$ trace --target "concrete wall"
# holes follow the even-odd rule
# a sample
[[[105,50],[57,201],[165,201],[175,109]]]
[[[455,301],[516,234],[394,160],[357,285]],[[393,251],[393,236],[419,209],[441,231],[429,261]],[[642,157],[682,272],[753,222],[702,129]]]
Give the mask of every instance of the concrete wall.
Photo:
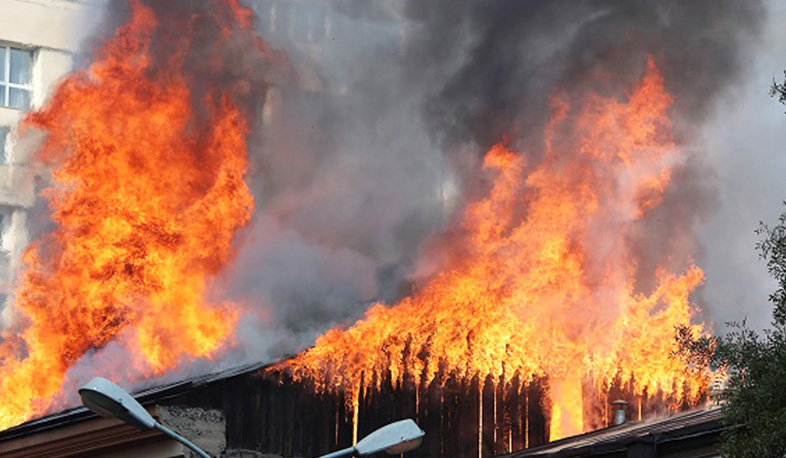
[[[166,406],[160,405],[156,407],[155,413],[160,423],[191,441],[210,455],[217,457],[226,449],[226,423],[223,411],[216,409],[205,409],[197,407],[177,406]],[[188,458],[199,458],[195,453],[188,451]]]

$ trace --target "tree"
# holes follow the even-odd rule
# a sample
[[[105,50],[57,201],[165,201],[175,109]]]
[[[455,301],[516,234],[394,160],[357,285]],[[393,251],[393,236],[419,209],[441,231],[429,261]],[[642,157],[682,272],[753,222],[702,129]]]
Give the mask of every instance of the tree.
[[[780,216],[776,225],[771,227],[761,222],[757,232],[763,239],[756,245],[761,257],[766,261],[769,272],[777,283],[777,290],[768,297],[774,307],[772,328],[760,335],[745,326],[745,322],[728,324],[732,330],[726,337],[704,337],[697,340],[691,339],[687,330],[680,330],[680,340],[683,348],[695,361],[728,371],[729,378],[725,394],[724,421],[727,427],[722,437],[722,452],[727,458],[786,457],[786,210]]]
[[[786,457],[786,213],[782,213],[774,228],[761,223],[758,233],[764,237],[757,247],[761,256],[767,263],[768,271],[777,282],[777,289],[769,298],[774,307],[773,314],[773,327],[760,336],[743,326],[739,326],[717,345],[716,361],[724,363],[730,372],[725,417],[728,428],[723,438],[724,451],[728,457]]]
[[[756,245],[760,255],[766,262],[769,272],[777,282],[778,288],[769,298],[774,306],[772,328],[760,335],[746,327],[745,323],[729,323],[732,332],[723,337],[702,337],[697,340],[692,338],[688,329],[680,329],[678,335],[682,350],[696,364],[710,365],[716,369],[727,371],[729,377],[724,395],[724,421],[726,428],[722,436],[721,451],[726,458],[761,458],[774,457],[781,458],[786,456],[786,210],[772,227],[761,222],[757,232],[763,239]]]

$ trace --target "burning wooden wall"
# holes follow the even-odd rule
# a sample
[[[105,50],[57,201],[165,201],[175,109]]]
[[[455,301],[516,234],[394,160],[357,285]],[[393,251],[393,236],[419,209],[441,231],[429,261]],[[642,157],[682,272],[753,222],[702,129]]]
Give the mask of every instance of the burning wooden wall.
[[[526,383],[516,375],[504,383],[494,384],[491,378],[464,380],[442,373],[429,384],[416,384],[411,377],[400,384],[394,383],[389,373],[380,381],[379,388],[362,390],[355,406],[343,392],[320,392],[310,381],[295,381],[285,373],[261,371],[232,382],[233,387],[223,390],[223,406],[227,416],[227,448],[252,449],[284,456],[315,456],[351,445],[355,431],[359,438],[386,424],[402,418],[413,418],[427,433],[421,447],[411,457],[471,457],[490,456],[547,442],[548,421],[543,404],[548,402],[544,389],[544,379]]]
[[[410,457],[488,457],[548,443],[551,407],[548,395],[548,379],[537,378],[527,381],[517,375],[496,383],[489,377],[482,380],[478,377],[467,380],[442,371],[429,383],[416,384],[413,377],[405,377],[402,383],[395,382],[389,373],[369,384],[380,388],[366,388],[360,392],[356,403],[345,392],[320,390],[312,381],[295,380],[283,370],[259,370],[228,381],[217,394],[226,417],[227,448],[253,450],[287,457],[316,456],[350,446],[355,436],[359,438],[390,422],[404,418],[413,418],[426,433],[423,444]],[[668,411],[668,400],[661,394],[638,397],[631,394],[633,380],[624,381],[617,380],[609,389],[599,393],[585,391],[586,425],[591,429],[606,426],[613,416],[611,410],[600,411],[594,408],[609,399],[624,399],[630,403],[629,416],[634,419]],[[678,404],[675,408],[687,408],[689,404]]]

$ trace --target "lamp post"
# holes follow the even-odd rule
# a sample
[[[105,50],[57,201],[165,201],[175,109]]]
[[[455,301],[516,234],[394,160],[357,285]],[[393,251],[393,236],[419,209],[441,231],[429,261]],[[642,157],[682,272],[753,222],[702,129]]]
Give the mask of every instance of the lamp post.
[[[420,444],[425,433],[416,424],[412,419],[405,419],[387,425],[373,432],[358,442],[355,446],[351,447],[325,455],[319,458],[335,458],[343,456],[356,454],[362,456],[384,451],[389,454],[394,455],[404,453],[416,449]]]
[[[160,424],[128,393],[109,380],[101,377],[95,377],[78,391],[85,407],[102,417],[109,418],[116,418],[143,431],[152,429],[156,429],[187,447],[203,458],[211,458],[208,454],[186,439]],[[356,454],[362,456],[384,451],[390,454],[400,454],[413,450],[419,446],[425,433],[410,419],[405,419],[387,425],[371,433],[352,447],[325,455],[319,458],[334,458],[342,456]]]
[[[101,377],[95,377],[78,391],[86,408],[101,416],[107,418],[116,418],[143,431],[152,429],[156,429],[187,447],[203,458],[213,458],[191,442],[157,422],[132,396],[109,380]]]

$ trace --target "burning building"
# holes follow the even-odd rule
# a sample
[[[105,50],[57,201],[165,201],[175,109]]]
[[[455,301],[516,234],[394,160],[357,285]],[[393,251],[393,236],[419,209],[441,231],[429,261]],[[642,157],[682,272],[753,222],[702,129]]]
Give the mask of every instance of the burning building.
[[[162,423],[193,441],[213,456],[227,458],[310,457],[340,449],[351,441],[353,433],[351,418],[346,417],[344,407],[345,399],[327,394],[315,395],[313,386],[287,381],[271,375],[269,366],[254,364],[145,389],[136,394],[137,399]],[[125,457],[172,458],[189,456],[180,444],[155,431],[140,432],[115,420],[97,418],[82,407],[50,415],[0,432],[0,458],[49,456],[53,458],[90,457]],[[527,451],[517,452],[509,457],[591,456],[618,457],[670,456],[705,457],[716,451],[719,433],[723,429],[718,408],[711,408],[643,422],[634,420],[597,431],[547,444],[534,442]],[[480,451],[470,414],[457,408],[460,391],[449,382],[438,393],[449,402],[436,401],[434,387],[423,414],[417,416],[421,424],[431,431],[421,448],[407,456],[494,456],[503,454],[504,441],[488,442]],[[416,418],[416,412],[408,411],[401,389],[388,389],[375,398],[366,399],[363,403],[374,415],[362,420],[361,435],[405,414]],[[530,436],[543,438],[542,416],[539,428],[530,424]],[[492,417],[484,432],[491,441],[496,427]],[[487,392],[483,395],[485,403],[494,396]],[[504,408],[507,416],[508,404],[500,403],[500,413]],[[443,413],[448,413],[445,419],[432,423]],[[523,414],[520,420],[526,425],[528,416]],[[464,395],[471,394],[471,389],[464,388]]]
[[[277,364],[185,383],[186,391],[154,390],[161,416],[179,407],[215,411],[227,448],[287,456],[311,455],[350,443],[381,424],[402,417],[415,418],[428,434],[419,456],[487,456],[508,453],[611,425],[610,400],[625,399],[636,421],[698,407],[706,400],[710,374],[680,357],[674,329],[696,336],[707,332],[695,294],[704,279],[694,230],[706,190],[696,177],[701,164],[687,135],[700,123],[715,92],[734,77],[743,44],[757,24],[761,6],[727,1],[646,1],[631,7],[612,2],[542,2],[408,1],[371,6],[354,2],[259,1],[251,9],[238,0],[136,0],[109,4],[110,29],[86,64],[63,79],[49,101],[25,117],[20,131],[39,138],[34,158],[53,171],[45,191],[51,227],[26,250],[14,291],[13,318],[0,335],[0,427],[8,440],[87,417],[79,410],[15,425],[74,404],[75,386],[101,371],[128,386],[159,384],[249,359],[266,360],[293,350],[299,354]],[[337,46],[330,44],[356,22],[366,27]],[[695,19],[710,11],[715,23],[697,28]]]

